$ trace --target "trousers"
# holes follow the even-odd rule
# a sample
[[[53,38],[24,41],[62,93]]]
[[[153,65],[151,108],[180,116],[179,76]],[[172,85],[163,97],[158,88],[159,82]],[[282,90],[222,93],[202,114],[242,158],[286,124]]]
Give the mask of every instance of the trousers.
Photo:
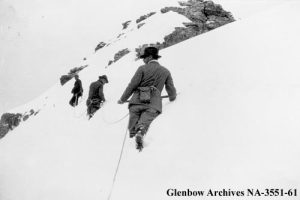
[[[80,93],[78,94],[73,94],[72,98],[70,99],[69,104],[74,107],[78,105],[78,100],[80,96],[81,98],[81,94]]]
[[[89,115],[93,115],[96,111],[100,109],[101,105],[101,99],[95,99],[89,100],[88,98],[87,103],[87,114]]]
[[[160,113],[156,110],[143,105],[131,105],[129,109],[129,122],[128,127],[130,134],[131,137],[133,137],[142,126],[143,133],[142,131],[143,136],[147,131],[149,127],[152,122],[159,114]]]

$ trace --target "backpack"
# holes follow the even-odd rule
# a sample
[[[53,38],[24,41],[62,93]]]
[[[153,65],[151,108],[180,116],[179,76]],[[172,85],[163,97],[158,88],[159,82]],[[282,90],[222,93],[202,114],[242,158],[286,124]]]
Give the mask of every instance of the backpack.
[[[147,104],[151,103],[151,93],[154,89],[156,87],[152,86],[147,86],[149,87],[140,87],[138,88],[139,94],[139,99],[141,103],[143,103]]]

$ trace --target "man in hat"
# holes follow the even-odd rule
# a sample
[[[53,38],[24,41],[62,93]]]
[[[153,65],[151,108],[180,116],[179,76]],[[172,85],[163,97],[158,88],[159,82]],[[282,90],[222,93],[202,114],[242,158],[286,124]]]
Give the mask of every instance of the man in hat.
[[[123,105],[132,94],[132,96],[129,102],[129,110],[130,116],[128,128],[130,133],[130,138],[135,137],[137,145],[137,149],[141,150],[143,147],[143,137],[146,133],[151,123],[162,111],[162,102],[161,93],[165,85],[165,87],[170,101],[174,101],[176,98],[176,90],[174,86],[173,81],[171,74],[169,70],[159,64],[157,60],[162,56],[158,56],[158,49],[154,47],[146,47],[143,54],[139,57],[143,59],[145,64],[139,67],[136,72],[131,81],[125,90],[118,103]]]
[[[99,79],[96,81],[92,83],[91,83],[89,91],[89,96],[86,103],[88,107],[87,110],[87,114],[89,117],[89,119],[93,116],[96,111],[101,107],[101,103],[105,102],[105,96],[104,98],[103,88],[104,84],[108,83],[108,80],[106,75],[102,75],[104,76],[99,76]]]
[[[81,97],[83,93],[83,90],[81,80],[80,80],[78,75],[77,74],[74,76],[75,80],[74,86],[71,92],[72,94],[73,92],[73,95],[70,101],[69,102],[70,105],[74,107],[78,105],[78,101],[79,97]]]

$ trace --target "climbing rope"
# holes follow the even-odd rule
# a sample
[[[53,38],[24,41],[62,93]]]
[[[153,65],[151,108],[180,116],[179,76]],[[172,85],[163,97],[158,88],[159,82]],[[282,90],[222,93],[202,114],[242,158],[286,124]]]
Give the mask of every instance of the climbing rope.
[[[107,200],[110,200],[111,198],[112,193],[114,188],[114,186],[118,172],[122,157],[123,153],[126,140],[128,131],[127,126],[126,129],[125,135],[124,137],[122,146],[118,162],[115,172],[113,179],[113,180],[110,190]]]
[[[116,124],[120,122],[126,118],[129,114],[128,112],[127,114],[120,119],[112,122],[109,122],[104,119],[103,115],[101,115],[103,121],[107,124],[111,125]]]

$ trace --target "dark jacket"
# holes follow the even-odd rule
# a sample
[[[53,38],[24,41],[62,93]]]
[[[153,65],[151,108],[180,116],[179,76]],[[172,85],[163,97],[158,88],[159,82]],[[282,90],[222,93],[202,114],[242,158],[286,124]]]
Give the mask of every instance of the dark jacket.
[[[103,87],[104,83],[103,84],[102,80],[98,80],[96,81],[92,83],[91,83],[89,91],[89,98],[87,99],[100,99],[100,101],[105,101],[105,99],[103,91]]]
[[[129,107],[133,105],[144,105],[151,108],[156,109],[160,114],[162,111],[162,104],[161,93],[164,87],[164,85],[169,96],[170,101],[173,101],[176,97],[176,90],[174,86],[171,74],[168,69],[162,66],[156,61],[152,60],[147,64],[139,67],[123,94],[120,100],[124,102],[133,94],[132,98],[131,98],[129,103]],[[153,86],[158,88],[152,91],[151,98],[151,103],[147,104],[140,103],[138,92],[138,87],[146,87],[148,86]]]
[[[80,81],[79,79],[75,81],[74,86],[71,92],[71,93],[76,94],[82,94],[83,90],[81,80]]]

